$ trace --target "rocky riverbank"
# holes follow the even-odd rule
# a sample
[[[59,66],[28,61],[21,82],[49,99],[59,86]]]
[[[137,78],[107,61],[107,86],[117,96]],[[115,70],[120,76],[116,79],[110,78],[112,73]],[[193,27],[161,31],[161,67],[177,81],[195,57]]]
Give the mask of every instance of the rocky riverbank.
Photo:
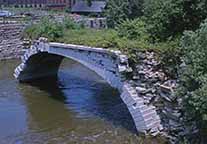
[[[136,88],[137,92],[139,93],[140,97],[143,97],[147,105],[151,105],[156,107],[156,110],[160,117],[162,122],[163,130],[160,131],[161,135],[168,137],[171,143],[178,143],[180,135],[184,136],[186,132],[182,123],[181,112],[182,114],[180,105],[182,100],[176,96],[175,91],[175,90],[178,85],[178,81],[177,79],[173,79],[170,77],[162,70],[160,61],[157,58],[156,53],[152,52],[143,52],[137,51],[136,56],[137,54],[137,59],[138,63],[134,66],[133,83]]]
[[[24,52],[24,43],[21,39],[22,37],[22,33],[24,29],[24,25],[22,24],[0,24],[0,60],[7,59],[15,58],[19,58]]]

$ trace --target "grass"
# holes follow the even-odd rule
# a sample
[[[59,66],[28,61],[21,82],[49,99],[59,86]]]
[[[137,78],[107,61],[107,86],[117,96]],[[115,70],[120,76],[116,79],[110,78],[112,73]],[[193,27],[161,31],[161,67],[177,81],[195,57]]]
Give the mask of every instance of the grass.
[[[53,40],[49,38],[49,40],[63,43],[67,43],[81,45],[85,45],[95,47],[99,47],[112,49],[116,49],[120,50],[124,52],[127,52],[131,50],[140,50],[157,51],[155,52],[162,53],[168,51],[173,51],[174,48],[178,47],[178,42],[174,41],[163,42],[157,43],[151,43],[147,41],[137,40],[131,40],[123,37],[119,37],[117,33],[114,29],[106,29],[98,30],[94,29],[84,28],[85,29],[65,30],[63,36],[54,40]]]
[[[110,48],[115,48],[116,46],[116,41],[117,35],[115,31],[113,30],[99,30],[84,28],[86,29],[65,30],[64,34],[62,38],[55,39],[59,42],[75,44],[84,45],[95,47]]]
[[[164,43],[162,43],[152,44],[146,41],[131,40],[126,38],[123,38],[119,37],[116,31],[112,29],[106,29],[98,30],[94,29],[84,28],[85,29],[66,30],[64,30],[64,33],[62,37],[57,38],[54,40],[53,40],[49,38],[50,41],[54,41],[64,43],[76,44],[81,45],[85,45],[94,47],[98,47],[123,50],[129,49],[133,49],[148,50],[153,49],[157,51],[158,50],[162,51],[165,50],[161,47],[165,47]]]
[[[166,62],[172,63],[171,60],[177,52],[178,48],[178,43],[180,42],[173,40],[174,41],[159,42],[153,43],[148,41],[141,38],[137,39],[130,39],[126,37],[120,37],[117,30],[113,29],[94,29],[86,28],[79,26],[78,26],[74,23],[66,20],[67,24],[61,23],[53,23],[49,20],[48,19],[44,19],[38,24],[33,25],[29,27],[25,30],[24,37],[29,38],[33,40],[43,36],[43,37],[47,37],[49,41],[72,44],[83,45],[94,47],[98,47],[119,50],[128,55],[130,59],[136,63],[137,59],[136,51],[153,51],[157,52],[161,59]],[[174,59],[173,62],[175,61]]]

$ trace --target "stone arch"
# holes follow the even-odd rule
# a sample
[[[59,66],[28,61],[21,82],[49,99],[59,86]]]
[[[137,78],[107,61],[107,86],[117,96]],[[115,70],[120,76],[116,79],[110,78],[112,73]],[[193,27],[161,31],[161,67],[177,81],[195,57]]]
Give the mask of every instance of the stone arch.
[[[52,74],[57,73],[60,64],[63,58],[66,57],[76,61],[82,64],[93,71],[94,71],[105,80],[113,87],[118,89],[121,94],[121,98],[126,105],[131,114],[135,124],[138,132],[158,134],[162,127],[160,119],[156,112],[155,107],[146,105],[144,102],[143,98],[139,97],[139,95],[136,90],[129,82],[127,75],[132,72],[131,68],[129,67],[128,60],[127,56],[123,55],[120,51],[116,51],[99,48],[95,48],[84,46],[67,44],[55,43],[49,43],[43,38],[41,38],[32,45],[30,49],[27,50],[22,58],[22,63],[15,69],[14,76],[20,81],[25,81],[30,80],[36,78],[43,77]]]

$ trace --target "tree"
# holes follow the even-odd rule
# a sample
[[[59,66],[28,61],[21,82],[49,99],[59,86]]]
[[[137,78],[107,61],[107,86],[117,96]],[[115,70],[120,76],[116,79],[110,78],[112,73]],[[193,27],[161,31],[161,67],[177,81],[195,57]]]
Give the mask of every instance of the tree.
[[[184,68],[182,72],[180,89],[178,94],[183,98],[183,109],[185,116],[185,120],[191,127],[193,122],[195,122],[197,127],[199,130],[197,140],[203,141],[205,141],[201,138],[206,137],[207,129],[206,123],[207,121],[207,40],[207,18],[203,24],[202,22],[200,29],[199,29],[195,32],[189,31],[185,32],[181,42],[183,51],[183,59],[186,66]],[[203,142],[198,142],[201,143]]]
[[[142,8],[143,0],[108,0],[107,3],[105,14],[107,18],[109,27],[114,27],[118,24],[123,20],[129,19],[133,19],[141,16],[142,14]]]
[[[150,29],[149,32],[156,38],[161,39],[159,40],[164,40],[171,36],[174,37],[178,35],[182,34],[183,31],[188,30],[196,30],[199,26],[202,21],[207,17],[207,1],[205,0],[145,0],[143,6],[144,15],[146,19],[146,23],[149,24]]]

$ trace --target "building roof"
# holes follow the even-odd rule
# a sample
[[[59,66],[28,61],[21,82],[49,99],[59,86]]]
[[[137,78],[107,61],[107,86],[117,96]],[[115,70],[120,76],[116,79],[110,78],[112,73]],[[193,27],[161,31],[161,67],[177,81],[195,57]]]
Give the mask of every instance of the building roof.
[[[82,1],[78,1],[75,3],[76,4],[72,6],[72,10],[70,11],[75,12],[92,12],[99,13],[103,12],[104,7],[105,9],[106,3],[105,1],[92,1],[92,5],[90,6],[86,3],[88,2]]]

